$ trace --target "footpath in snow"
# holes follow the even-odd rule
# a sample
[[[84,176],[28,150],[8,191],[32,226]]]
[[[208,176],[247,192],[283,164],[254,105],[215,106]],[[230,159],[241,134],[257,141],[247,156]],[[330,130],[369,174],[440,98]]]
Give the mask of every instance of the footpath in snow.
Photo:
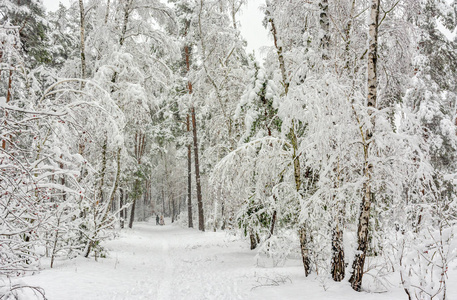
[[[247,243],[223,232],[200,232],[195,229],[188,229],[173,225],[157,226],[153,223],[135,223],[132,230],[126,229],[121,232],[120,238],[107,242],[105,246],[109,252],[109,257],[98,261],[83,258],[67,261],[58,261],[53,269],[46,269],[36,275],[22,278],[22,282],[34,286],[39,286],[45,289],[47,298],[51,300],[128,299],[157,299],[161,300],[196,299],[307,299],[376,300],[407,299],[401,288],[393,287],[386,293],[354,293],[347,282],[336,283],[329,280],[324,284],[313,278],[304,277],[301,263],[299,259],[288,261],[287,266],[272,268],[261,267],[255,262],[256,251],[250,251]]]

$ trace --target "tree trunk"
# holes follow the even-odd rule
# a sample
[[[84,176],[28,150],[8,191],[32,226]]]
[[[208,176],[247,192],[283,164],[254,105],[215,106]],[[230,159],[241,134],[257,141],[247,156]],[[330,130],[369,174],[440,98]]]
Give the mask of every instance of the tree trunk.
[[[62,173],[60,180],[61,185],[63,188],[66,184],[65,174],[64,176]],[[63,154],[61,154],[60,157],[59,167],[62,171],[64,167],[63,160]],[[64,191],[63,190],[62,199],[65,203],[66,199],[66,192]]]
[[[136,179],[134,185],[134,195],[132,203],[130,215],[129,222],[129,228],[132,228],[134,220],[135,213],[136,203],[139,199],[136,198],[139,198],[140,180],[138,179]]]
[[[192,197],[191,173],[192,169],[191,152],[191,143],[187,144],[188,151],[187,164],[188,170],[188,204],[187,202],[188,208],[188,227],[193,228],[192,202]],[[186,44],[184,48],[185,56],[186,69],[186,73],[189,74],[190,70],[190,47]],[[190,96],[193,92],[191,80],[187,82],[187,88]],[[186,121],[188,135],[191,131],[190,126],[190,117],[187,113],[187,123]],[[185,32],[184,36],[187,36],[187,32],[191,22],[187,22],[186,25]]]
[[[345,265],[343,237],[344,222],[345,208],[344,203],[338,202],[336,200],[336,196],[333,196],[334,203],[336,203],[337,209],[335,216],[335,222],[334,226],[332,230],[332,265],[331,269],[333,279],[338,282],[343,280],[345,276]],[[337,169],[336,172],[340,172]],[[335,187],[338,188],[339,186]]]
[[[344,248],[343,247],[343,232],[342,227],[341,229],[338,223],[333,230],[332,235],[332,278],[338,282],[343,280],[345,276]]]
[[[257,247],[257,240],[253,232],[251,230],[250,235],[250,249],[253,250]]]
[[[127,219],[128,213],[128,208],[124,208],[124,212],[123,214],[125,221],[124,219],[124,224]],[[124,193],[124,206],[128,201],[129,196],[128,193]]]
[[[338,199],[335,193],[332,200],[337,209],[334,212],[335,223],[332,232],[332,278],[338,282],[345,278],[345,274],[344,249],[343,238],[343,234],[345,215],[345,204],[344,199]],[[334,186],[335,191],[339,189],[340,185],[340,179],[339,175],[340,171],[339,162],[339,156],[338,159],[337,165],[333,170],[336,175]]]
[[[197,194],[198,211],[199,223],[199,230],[204,231],[205,231],[204,222],[204,212],[203,208],[201,188],[200,179],[199,160],[198,155],[198,148],[197,131],[196,124],[195,109],[193,106],[191,109],[192,118],[193,132],[194,151],[195,167],[196,184]]]
[[[120,189],[120,195],[119,206],[120,210],[119,212],[120,224],[120,228],[123,229],[124,227],[124,221],[125,223],[124,214],[124,209],[122,208],[124,204],[123,199],[124,201],[124,194],[123,189]]]
[[[107,6],[106,10],[105,15],[104,23],[107,24],[109,15],[110,5],[110,0],[107,1]]]
[[[319,4],[320,12],[320,23],[322,32],[321,35],[322,36],[320,46],[322,52],[322,56],[323,60],[325,60],[329,59],[329,55],[328,53],[330,41],[329,28],[330,25],[328,13],[328,0],[321,0]]]
[[[129,228],[132,228],[133,227],[133,223],[135,214],[136,198],[135,196],[133,199],[133,203],[132,203],[130,216],[129,221]]]
[[[105,213],[103,217],[102,221],[105,221],[109,212],[110,211],[113,204],[115,198],[116,192],[118,188],[120,176],[120,172],[121,166],[120,168],[121,152],[121,148],[118,148],[117,157],[117,168],[114,186],[109,199],[109,203],[107,205]]]
[[[344,199],[340,199],[342,203],[338,203],[335,223],[334,227],[332,231],[332,278],[336,281],[341,281],[344,279],[345,275],[344,249],[343,236],[344,230],[345,208],[345,204]],[[350,17],[345,30],[345,35],[346,39],[345,46],[344,58],[345,62],[345,67],[348,73],[351,71],[349,69],[351,60],[350,58],[351,30],[355,8],[356,0],[352,0]],[[338,177],[335,187],[338,188],[340,183],[339,176]],[[339,163],[334,173],[339,174]]]
[[[285,66],[285,62],[284,60],[282,46],[279,45],[278,41],[278,37],[276,27],[273,18],[270,18],[269,21],[271,25],[271,30],[273,37],[274,44],[277,51],[279,63],[284,87],[285,95],[287,95],[289,87],[289,80],[288,82]]]
[[[369,144],[372,138],[372,130],[368,129],[365,134],[364,147],[364,165],[363,172],[365,179],[363,190],[364,191],[361,204],[358,228],[358,253],[355,257],[353,264],[353,272],[350,281],[352,288],[357,291],[361,291],[364,264],[368,246],[369,234],[369,221],[371,205],[372,201],[371,180],[373,170],[373,166],[369,161]],[[373,109],[376,108],[377,100],[377,46],[378,34],[379,14],[380,0],[372,0],[371,3],[369,32],[369,49],[367,66],[368,68],[368,78],[367,83],[368,87],[367,104],[368,112],[371,117],[372,128],[375,124],[375,120],[373,115]]]
[[[193,228],[193,223],[192,206],[192,202],[191,197],[192,193],[191,186],[191,162],[191,144],[187,145],[188,151],[188,195],[187,199],[188,213],[188,226],[189,228]],[[188,128],[189,126],[189,115],[187,118],[188,124]]]
[[[124,6],[124,15],[121,33],[119,40],[119,45],[122,47],[125,41],[127,30],[130,14],[130,8],[133,2],[132,0],[126,0]],[[111,80],[113,84],[116,83],[118,73],[115,71],[113,75]],[[112,88],[112,93],[114,90],[114,85]]]
[[[171,219],[171,223],[174,223],[175,219],[176,210],[175,205],[175,200],[173,195],[172,194],[171,200],[172,214]]]
[[[100,203],[103,203],[104,199],[103,191],[105,172],[106,174],[107,157],[106,159],[107,153],[107,149],[108,137],[106,131],[105,134],[105,138],[104,143],[102,147],[102,168],[100,173],[101,179],[99,189],[99,195]],[[99,201],[97,201],[97,204],[99,204]]]
[[[226,226],[226,222],[225,209],[225,198],[223,195],[221,205],[221,213],[222,221],[221,230],[225,230]]]
[[[79,0],[80,14],[80,49],[81,69],[81,78],[84,79],[86,78],[86,70],[85,49],[85,12],[83,0]],[[85,84],[85,82],[81,82],[81,88],[84,88]]]
[[[57,251],[57,245],[59,238],[59,229],[61,216],[60,215],[57,219],[57,228],[55,231],[55,235],[52,252],[51,257],[50,268],[53,268],[55,258]]]
[[[305,272],[305,276],[307,277],[310,273],[310,267],[309,250],[307,246],[308,245],[307,240],[307,232],[304,224],[302,226],[299,230],[300,248],[301,250],[302,260]]]
[[[9,73],[8,83],[7,94],[6,103],[9,103],[11,99],[12,78],[13,72],[11,69]],[[7,147],[6,140],[3,139],[2,142],[2,149],[5,150],[6,150]],[[5,111],[5,120],[8,115],[8,113],[9,112]],[[5,128],[7,124],[6,120],[5,123]],[[10,136],[10,143],[11,141],[11,134]]]
[[[275,47],[277,50],[278,60],[279,62],[284,89],[284,94],[287,95],[289,88],[289,82],[287,76],[285,63],[283,55],[283,51],[282,47],[278,43],[279,38],[273,18],[270,18],[269,21],[271,25],[271,30]],[[293,154],[294,176],[296,188],[297,192],[299,192],[301,186],[300,163],[298,152],[298,142],[297,137],[295,131],[295,124],[293,119],[292,121],[292,125],[290,129],[289,136],[293,149]],[[300,228],[298,234],[300,238],[300,245],[302,257],[303,262],[305,271],[305,276],[308,276],[310,272],[310,263],[308,246],[307,240],[306,227],[303,223]]]
[[[294,176],[296,188],[297,193],[299,193],[301,185],[301,176],[300,163],[300,159],[298,155],[298,140],[294,128],[294,120],[292,120],[292,126],[289,133],[291,142],[293,148],[294,170]],[[299,229],[298,235],[299,235],[300,246],[303,264],[305,272],[305,278],[310,274],[310,265],[311,265],[309,252],[308,247],[309,249],[309,243],[307,237],[307,228],[305,224],[302,224]]]
[[[271,223],[270,232],[270,238],[273,235],[276,221],[277,216],[277,212],[278,211],[274,210]]]
[[[162,186],[162,211],[163,209],[162,213],[165,217],[165,198],[164,189]]]

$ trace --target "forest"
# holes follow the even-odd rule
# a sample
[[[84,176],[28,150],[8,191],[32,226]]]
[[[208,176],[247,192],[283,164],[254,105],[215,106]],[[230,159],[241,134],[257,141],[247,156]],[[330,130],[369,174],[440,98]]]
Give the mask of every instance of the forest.
[[[249,0],[79,0],[48,13],[41,0],[0,0],[0,280],[35,273],[44,266],[52,268],[56,260],[71,260],[78,257],[101,259],[109,254],[103,243],[159,214],[182,226],[205,232],[224,231],[246,241],[246,246],[281,266],[289,257],[300,257],[303,276],[328,277],[337,282],[344,281],[356,291],[363,291],[362,281],[371,270],[379,282],[394,272],[406,299],[448,299],[448,284],[453,282],[447,274],[457,254],[457,37],[457,2],[448,0],[266,0],[261,7],[264,22],[274,46],[264,48],[264,56],[247,52],[239,18]]]

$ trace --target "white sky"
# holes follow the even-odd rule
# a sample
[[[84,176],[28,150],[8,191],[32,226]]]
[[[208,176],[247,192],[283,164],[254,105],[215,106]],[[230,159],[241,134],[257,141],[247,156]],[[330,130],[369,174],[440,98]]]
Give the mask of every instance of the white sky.
[[[70,2],[70,0],[43,0],[43,3],[46,8],[51,11],[56,11],[59,6],[59,2],[62,2],[63,4],[68,6],[68,5]]]
[[[240,28],[242,36],[248,41],[247,50],[249,54],[254,50],[257,58],[263,57],[259,49],[264,46],[271,46],[273,43],[269,36],[269,32],[262,26],[263,13],[258,9],[260,5],[265,3],[265,0],[249,0],[247,5],[243,7],[241,15],[238,17],[242,27]],[[68,6],[69,3],[75,0],[43,0],[44,6],[49,10],[53,11],[57,9],[60,2]]]
[[[264,46],[272,46],[273,42],[270,36],[271,34],[263,27],[262,22],[264,15],[259,9],[260,5],[265,3],[265,0],[249,0],[248,5],[243,7],[242,10],[241,16],[239,16],[239,20],[241,24],[241,32],[242,36],[246,39],[248,43],[247,48],[248,53],[251,53],[254,49],[257,58],[263,57],[262,53],[260,52],[260,48]]]

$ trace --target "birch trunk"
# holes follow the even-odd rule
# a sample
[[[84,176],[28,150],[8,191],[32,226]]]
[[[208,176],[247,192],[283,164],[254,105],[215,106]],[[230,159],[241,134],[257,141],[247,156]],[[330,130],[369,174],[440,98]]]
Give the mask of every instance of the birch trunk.
[[[343,229],[341,223],[342,216],[338,215],[337,218],[337,225],[333,228],[332,237],[332,276],[333,280],[338,282],[343,280],[345,276],[344,248],[343,247]]]
[[[334,226],[332,230],[332,264],[331,269],[333,279],[338,282],[343,280],[345,276],[344,246],[343,239],[343,235],[345,215],[345,203],[344,199],[338,199],[335,193],[333,196],[333,203],[336,207],[336,211],[334,213],[335,222]],[[339,157],[338,159],[337,165],[334,169],[334,173],[337,174],[334,185],[335,190],[338,190],[340,187],[340,179],[339,175],[340,171],[339,164]]]
[[[305,226],[303,225],[299,230],[300,247],[302,258],[302,260],[305,272],[305,276],[307,277],[310,273],[311,269],[310,270],[310,265],[309,252],[307,240],[307,231]]]
[[[322,32],[322,36],[320,45],[322,53],[322,58],[325,60],[329,59],[328,48],[329,50],[330,38],[329,31],[330,25],[328,13],[328,0],[321,0],[319,4],[320,12],[320,24]]]
[[[364,163],[363,174],[365,178],[365,182],[363,186],[363,195],[360,210],[358,229],[358,253],[355,257],[353,264],[353,272],[350,281],[352,288],[357,291],[361,290],[363,271],[368,245],[370,212],[372,201],[371,181],[373,169],[373,165],[369,162],[369,144],[373,134],[372,129],[368,129],[365,133],[364,152]],[[377,46],[378,34],[379,14],[380,0],[371,0],[370,14],[369,37],[369,47],[367,67],[368,67],[368,78],[367,82],[368,88],[367,105],[368,112],[371,117],[371,124],[374,128],[375,123],[375,119],[372,115],[377,103]]]
[[[343,280],[345,276],[344,247],[343,238],[344,230],[345,208],[345,204],[344,199],[340,199],[336,204],[337,208],[335,219],[335,225],[332,231],[332,276],[334,280],[338,282]],[[350,57],[351,31],[353,19],[355,8],[355,0],[352,0],[351,10],[350,17],[345,30],[345,35],[346,39],[344,57],[345,63],[345,67],[348,73],[351,71],[349,70],[350,64]],[[338,175],[337,177],[337,181],[335,185],[336,188],[340,188],[339,187],[340,180]],[[339,174],[339,162],[335,172],[335,173]]]

